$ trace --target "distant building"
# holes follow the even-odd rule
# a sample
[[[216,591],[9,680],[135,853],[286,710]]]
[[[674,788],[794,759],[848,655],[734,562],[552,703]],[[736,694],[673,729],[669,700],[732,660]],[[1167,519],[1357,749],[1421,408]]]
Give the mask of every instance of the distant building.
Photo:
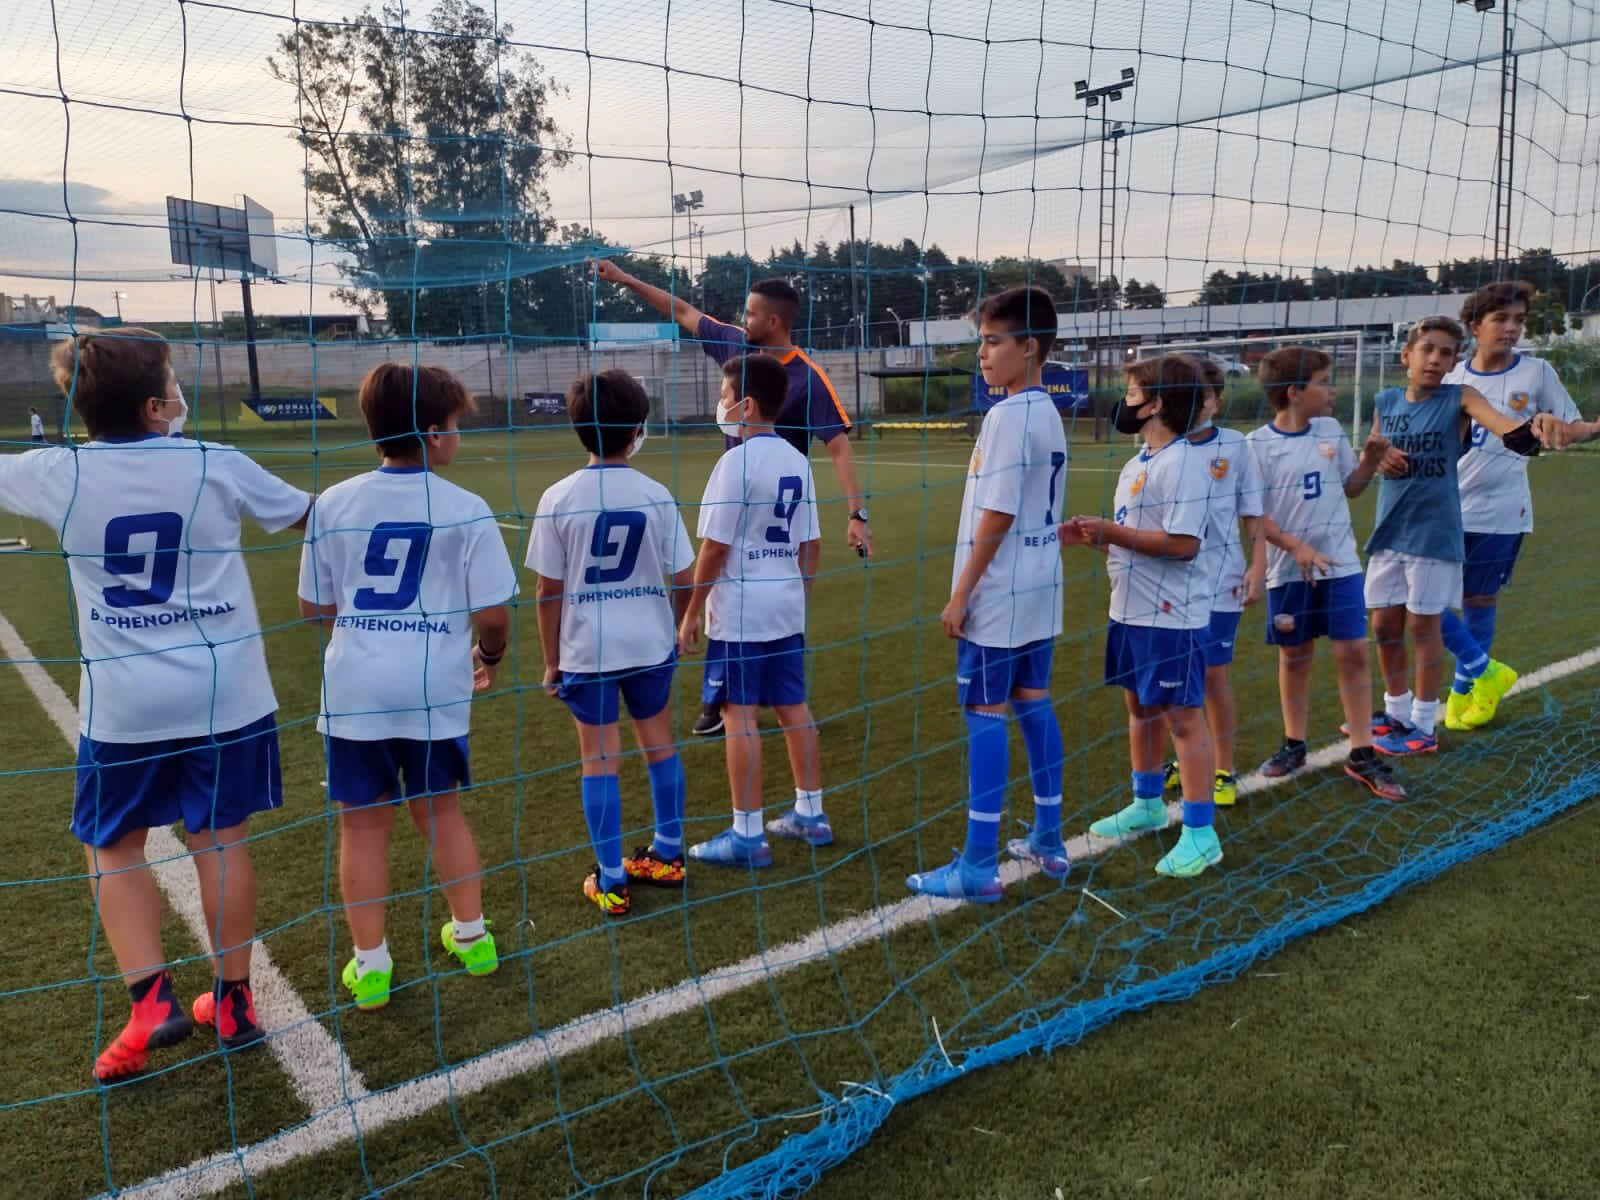
[[[1049,265],[1055,267],[1069,284],[1076,283],[1091,285],[1097,281],[1097,272],[1095,267],[1072,259],[1061,258],[1046,260]]]

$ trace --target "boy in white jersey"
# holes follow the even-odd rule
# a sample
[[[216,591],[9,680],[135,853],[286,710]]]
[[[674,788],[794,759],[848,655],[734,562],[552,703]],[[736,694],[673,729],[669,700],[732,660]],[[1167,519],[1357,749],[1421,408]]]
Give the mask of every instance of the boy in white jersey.
[[[679,628],[679,650],[687,654],[697,645],[703,621],[709,641],[726,666],[725,740],[733,814],[733,827],[689,849],[689,857],[709,863],[757,868],[772,865],[765,832],[821,847],[834,839],[823,807],[817,732],[805,697],[804,634],[809,587],[821,553],[814,480],[808,459],[774,431],[789,386],[783,365],[770,356],[753,353],[724,363],[719,416],[724,434],[742,439],[717,461],[704,492],[698,530],[702,540],[690,598]],[[795,784],[796,805],[782,816],[762,827],[761,750],[757,713],[760,706],[771,706],[783,729]]]
[[[631,911],[629,880],[660,886],[683,886],[682,819],[686,779],[674,740],[668,704],[676,658],[676,628],[693,582],[694,551],[670,491],[628,465],[644,440],[649,401],[641,385],[624,370],[580,376],[569,389],[566,406],[574,430],[589,455],[588,465],[552,485],[539,499],[525,564],[538,574],[539,628],[546,666],[544,686],[565,701],[576,723],[582,764],[581,796],[597,864],[583,882],[584,895],[608,916],[621,917]],[[625,859],[622,849],[619,701],[625,702],[648,770],[655,815],[654,840]]]
[[[1373,741],[1380,754],[1405,755],[1433,752],[1438,746],[1435,727],[1443,657],[1442,612],[1461,603],[1464,544],[1457,475],[1461,446],[1471,421],[1498,435],[1507,449],[1529,457],[1538,453],[1541,440],[1564,439],[1569,424],[1543,412],[1521,421],[1495,410],[1474,387],[1444,383],[1465,339],[1465,330],[1449,317],[1430,317],[1413,325],[1402,355],[1410,386],[1382,390],[1374,400],[1374,429],[1392,443],[1381,464],[1377,519],[1366,548],[1369,556],[1365,590],[1385,686],[1384,711],[1373,722],[1387,729]],[[1408,690],[1407,631],[1417,648],[1417,693]],[[1490,663],[1496,677],[1508,669]]]
[[[30,441],[35,444],[43,445],[46,441],[42,417],[36,408],[29,408],[30,429]]]
[[[213,946],[214,983],[193,1005],[194,1020],[216,1027],[223,1047],[236,1050],[261,1039],[248,980],[257,890],[246,837],[249,815],[282,805],[274,697],[267,671],[258,616],[241,549],[241,519],[247,515],[271,533],[303,525],[311,499],[231,448],[177,437],[187,413],[164,339],[141,327],[63,340],[51,355],[55,379],[84,422],[91,441],[0,458],[0,507],[46,522],[57,531],[75,595],[81,659],[76,800],[70,829],[84,843],[95,904],[133,1003],[129,1022],[95,1062],[95,1078],[106,1083],[144,1070],[149,1052],[187,1038],[194,1026],[176,998],[161,939],[162,903],[144,853],[149,828],[184,822]]]
[[[473,975],[489,975],[498,965],[496,946],[482,914],[480,857],[456,793],[470,784],[468,739],[471,695],[489,687],[507,647],[515,573],[493,514],[483,499],[436,475],[459,450],[458,419],[472,409],[463,385],[442,368],[385,363],[367,374],[358,396],[381,467],[335,485],[317,499],[302,554],[298,587],[301,614],[333,627],[325,653],[320,731],[326,736],[328,796],[340,807],[340,885],[355,951],[340,977],[360,1010],[376,1010],[389,1002],[394,965],[385,937],[384,905],[389,892],[389,847],[398,803],[405,801],[428,850],[453,918],[441,928],[441,943]]]
[[[1258,469],[1263,498],[1262,540],[1251,566],[1252,589],[1268,595],[1266,642],[1278,646],[1280,703],[1285,733],[1284,743],[1259,770],[1267,779],[1284,777],[1306,766],[1311,676],[1317,638],[1330,639],[1351,748],[1344,771],[1384,800],[1405,800],[1404,789],[1375,751],[1370,723],[1371,684],[1362,573],[1348,502],[1366,490],[1389,444],[1379,433],[1368,435],[1359,462],[1342,428],[1332,416],[1331,357],[1317,349],[1291,346],[1272,351],[1259,364],[1258,380],[1276,416],[1246,439]]]
[[[1165,737],[1171,732],[1181,779],[1183,829],[1176,845],[1156,863],[1158,874],[1190,878],[1221,861],[1222,851],[1214,826],[1215,755],[1203,712],[1205,670],[1202,641],[1209,624],[1214,582],[1201,578],[1195,566],[1205,536],[1212,479],[1204,452],[1185,439],[1202,413],[1205,386],[1193,361],[1177,354],[1132,363],[1126,370],[1128,393],[1117,409],[1114,424],[1120,433],[1144,433],[1144,446],[1119,474],[1113,518],[1076,517],[1061,527],[1063,542],[1106,550],[1112,587],[1105,657],[1105,683],[1123,688],[1128,713],[1134,799],[1127,807],[1090,825],[1095,835],[1118,840],[1167,825],[1162,764]]]
[[[1205,711],[1216,760],[1213,800],[1218,806],[1231,806],[1237,801],[1237,781],[1233,770],[1237,719],[1230,669],[1243,608],[1259,599],[1259,592],[1250,592],[1239,528],[1242,520],[1246,539],[1255,547],[1262,508],[1259,478],[1244,435],[1212,423],[1222,404],[1226,381],[1222,368],[1210,355],[1191,358],[1202,380],[1206,396],[1199,423],[1187,440],[1205,451],[1207,471],[1211,480],[1208,507],[1208,524],[1194,569],[1213,589],[1210,618],[1203,640],[1205,668]],[[1181,777],[1175,760],[1165,766],[1165,782],[1168,789],[1180,787]]]
[[[907,878],[910,890],[938,897],[993,902],[1002,897],[996,850],[1009,773],[1007,705],[1015,712],[1029,760],[1035,795],[1034,824],[1027,837],[1008,842],[1009,853],[1037,864],[1051,879],[1065,876],[1070,866],[1060,831],[1063,751],[1060,729],[1049,696],[1054,640],[1062,631],[1062,578],[1057,525],[1066,494],[1066,444],[1061,418],[1041,382],[1041,369],[1057,331],[1057,314],[1049,295],[1037,287],[1019,287],[990,296],[979,310],[979,365],[986,382],[1007,394],[984,415],[965,485],[949,599],[941,619],[946,635],[958,639],[957,691],[968,729],[969,808],[965,849],[948,865]]]
[[[1478,728],[1493,718],[1500,700],[1517,677],[1509,668],[1490,669],[1498,592],[1509,582],[1525,534],[1533,529],[1527,459],[1506,449],[1500,438],[1478,423],[1472,423],[1468,448],[1457,465],[1464,534],[1462,615],[1448,609],[1442,616],[1442,636],[1456,658],[1455,678],[1446,703],[1445,728],[1455,730]],[[1446,383],[1470,384],[1500,413],[1515,420],[1546,412],[1568,423],[1579,419],[1579,412],[1549,362],[1517,354],[1515,348],[1522,337],[1533,286],[1521,281],[1490,283],[1465,300],[1460,315],[1477,342],[1471,360],[1459,364],[1444,378]]]

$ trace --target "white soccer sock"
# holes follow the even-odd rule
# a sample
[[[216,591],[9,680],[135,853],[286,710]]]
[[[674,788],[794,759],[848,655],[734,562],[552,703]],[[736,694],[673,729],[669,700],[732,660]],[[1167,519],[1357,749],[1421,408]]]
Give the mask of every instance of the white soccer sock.
[[[1438,701],[1417,701],[1412,704],[1412,716],[1411,723],[1418,732],[1427,735],[1432,735],[1435,730],[1437,715]]]
[[[1387,715],[1401,722],[1409,725],[1413,723],[1413,693],[1409,690],[1399,695],[1384,694],[1384,710]]]
[[[454,939],[458,945],[464,945],[480,939],[486,933],[486,923],[484,918],[480,913],[480,917],[472,921],[464,922],[453,918],[453,933]]]
[[[370,949],[356,948],[357,977],[373,970],[382,971],[392,971],[393,962],[385,940],[379,943],[377,947]]]
[[[823,815],[822,794],[821,788],[810,792],[796,787],[795,791],[796,803],[796,809],[799,815],[808,819],[816,818]]]
[[[762,810],[760,808],[749,812],[734,810],[733,819],[733,829],[739,836],[747,838],[755,838],[763,836]]]

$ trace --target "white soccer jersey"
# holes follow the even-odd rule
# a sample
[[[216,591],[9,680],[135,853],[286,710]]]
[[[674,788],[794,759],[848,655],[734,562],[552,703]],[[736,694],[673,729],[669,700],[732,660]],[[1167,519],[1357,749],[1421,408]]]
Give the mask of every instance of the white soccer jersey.
[[[1067,453],[1062,421],[1048,393],[1033,388],[1002,400],[985,413],[965,484],[952,573],[952,586],[959,579],[971,555],[981,510],[1011,514],[1014,522],[970,597],[964,634],[969,641],[994,648],[1013,648],[1059,635],[1062,630],[1062,570],[1057,528],[1065,504]]]
[[[596,465],[574,472],[547,489],[539,501],[526,557],[528,569],[563,584],[560,648],[560,669],[573,672],[615,672],[660,664],[669,658],[675,645],[674,612],[666,580],[694,564],[694,550],[671,493],[662,484],[625,465]]]
[[[300,565],[299,595],[309,603],[334,606],[337,614],[324,656],[323,705],[317,729],[331,736],[362,742],[398,738],[434,741],[468,734],[473,683],[471,613],[509,602],[517,591],[515,572],[493,514],[482,498],[421,467],[384,467],[329,487],[315,502]]]
[[[44,428],[42,419],[40,415],[36,413],[30,413],[30,436],[35,437],[43,437],[44,433]]]
[[[1235,430],[1217,427],[1205,442],[1190,443],[1203,456],[1209,482],[1208,521],[1202,550],[1195,564],[1200,580],[1212,589],[1211,612],[1242,612],[1246,563],[1239,527],[1240,518],[1260,517],[1263,513],[1260,476],[1245,435]]]
[[[1115,498],[1116,523],[1136,530],[1163,530],[1170,534],[1201,538],[1203,554],[1210,480],[1203,451],[1180,438],[1156,451],[1142,450],[1120,472]],[[1209,623],[1212,587],[1195,569],[1201,558],[1189,560],[1151,557],[1112,545],[1107,553],[1111,584],[1110,619],[1129,625],[1182,629],[1204,628]]]
[[[1527,477],[1529,459],[1505,449],[1500,437],[1474,422],[1470,432],[1470,447],[1457,464],[1464,530],[1476,533],[1512,534],[1529,532],[1533,529],[1531,493]],[[1481,392],[1493,407],[1514,420],[1529,420],[1538,412],[1550,412],[1565,422],[1579,419],[1579,412],[1548,361],[1517,354],[1507,368],[1493,373],[1475,372],[1467,362],[1459,363],[1446,377],[1445,382],[1465,384]]]
[[[1362,568],[1343,484],[1356,469],[1358,459],[1342,426],[1332,417],[1315,417],[1301,433],[1285,433],[1269,423],[1247,436],[1258,469],[1264,513],[1284,531],[1312,546],[1334,564],[1325,579],[1361,574]],[[1271,588],[1301,579],[1292,555],[1269,545],[1267,584]]]
[[[698,520],[698,536],[731,546],[727,562],[708,599],[707,637],[728,642],[768,642],[804,633],[806,617],[805,590],[797,556],[802,545],[820,538],[814,479],[808,459],[775,433],[750,437],[720,457],[707,483]]]
[[[283,530],[303,517],[311,498],[231,447],[152,434],[142,438],[42,449],[0,458],[0,507],[38,519],[56,529],[74,588],[82,662],[79,693],[80,733],[98,741],[129,743],[202,736],[239,729],[277,710],[268,674],[256,605],[241,549],[241,521],[247,515],[271,533]]]

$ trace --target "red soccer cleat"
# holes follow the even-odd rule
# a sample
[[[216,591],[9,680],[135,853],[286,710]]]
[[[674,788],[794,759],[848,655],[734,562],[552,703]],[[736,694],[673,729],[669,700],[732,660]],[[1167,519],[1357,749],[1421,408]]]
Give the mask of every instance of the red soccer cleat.
[[[103,1084],[125,1079],[143,1072],[147,1066],[149,1050],[169,1047],[187,1038],[193,1032],[193,1024],[176,999],[170,973],[163,971],[141,1000],[134,1004],[128,1021],[124,1028],[97,1058],[94,1070],[96,1080]]]

